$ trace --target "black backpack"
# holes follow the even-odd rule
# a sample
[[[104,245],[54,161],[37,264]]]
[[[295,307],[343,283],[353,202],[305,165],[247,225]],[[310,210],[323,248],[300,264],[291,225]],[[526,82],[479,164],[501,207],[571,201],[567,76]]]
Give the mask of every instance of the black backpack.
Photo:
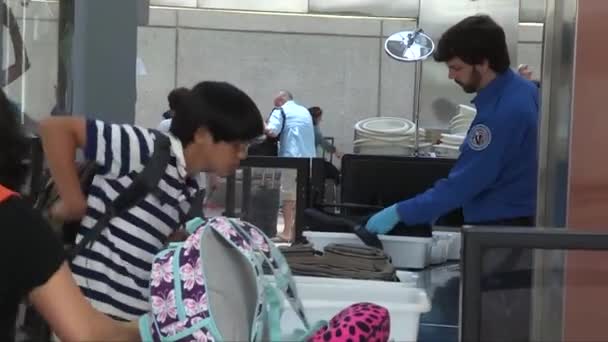
[[[280,137],[283,132],[285,126],[286,118],[286,114],[282,108],[276,108],[272,110],[279,109],[282,117],[282,122],[281,129],[277,137],[270,137],[266,136],[265,139],[258,143],[253,144],[249,147],[248,151],[248,155],[255,156],[278,156],[278,152],[279,148],[278,146],[280,139]],[[269,116],[269,118],[272,114],[272,111]]]
[[[75,238],[80,226],[80,220],[73,222],[55,222],[49,220],[55,231],[63,237],[64,242],[67,246],[74,246],[68,252],[71,260],[86,248],[90,247],[99,237],[103,230],[107,227],[110,220],[135,206],[149,194],[156,190],[159,182],[164,174],[170,159],[170,141],[167,136],[157,131],[151,131],[155,134],[154,151],[144,168],[135,178],[132,183],[107,206],[105,214],[98,219],[94,227],[74,247]],[[43,212],[48,218],[48,211],[59,198],[54,182],[47,173],[46,185],[36,200],[35,207]],[[87,194],[96,172],[98,165],[93,161],[88,161],[79,165],[79,175],[83,192]],[[189,212],[180,217],[180,222],[184,223],[190,219],[197,217],[203,217],[203,203],[206,191],[202,188],[191,200]]]

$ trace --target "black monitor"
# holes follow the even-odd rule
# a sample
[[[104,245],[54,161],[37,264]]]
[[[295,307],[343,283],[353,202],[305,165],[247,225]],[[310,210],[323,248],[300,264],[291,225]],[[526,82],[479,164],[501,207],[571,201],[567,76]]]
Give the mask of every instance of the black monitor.
[[[413,197],[431,188],[438,180],[447,177],[456,160],[451,159],[391,156],[350,154],[343,157],[341,170],[342,176],[341,203],[351,203],[384,207]],[[443,216],[436,224],[451,226],[459,226],[463,225],[462,211],[458,209]],[[360,209],[346,209],[348,215],[364,215],[370,212]]]

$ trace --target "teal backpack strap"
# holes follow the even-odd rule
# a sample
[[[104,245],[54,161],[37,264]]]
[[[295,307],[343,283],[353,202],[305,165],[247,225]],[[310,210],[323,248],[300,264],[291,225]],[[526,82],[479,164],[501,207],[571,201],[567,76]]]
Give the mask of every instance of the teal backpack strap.
[[[297,315],[304,329],[297,329],[288,335],[280,336],[279,340],[303,341],[328,323],[325,321],[319,321],[311,324],[305,314],[303,305],[297,293],[297,288],[289,267],[280,250],[268,239],[272,259],[267,259],[267,264],[269,264],[274,276],[275,285],[273,289],[281,298],[285,298],[289,303],[291,308]],[[271,326],[275,326],[280,327],[280,316],[279,321],[271,322]],[[270,308],[272,311],[277,309]]]
[[[289,334],[283,334],[281,330],[281,318],[284,311],[282,301],[284,295],[277,287],[267,283],[266,290],[266,295],[268,315],[270,339],[272,342],[293,341],[305,341],[324,326],[327,325],[327,321],[319,321],[304,329],[297,329]],[[303,326],[306,322],[301,320]]]
[[[149,314],[141,315],[138,321],[138,326],[142,342],[152,342],[153,338],[151,334],[150,325],[151,327]]]
[[[256,280],[258,293],[257,294],[256,308],[263,307],[266,303],[266,283],[263,274],[263,266],[261,262],[255,254],[255,249],[249,235],[244,233],[234,219],[228,218],[221,218],[228,221],[233,229],[238,231],[244,242],[252,248],[250,252],[247,247],[240,246],[229,238],[228,238],[212,224],[210,225],[225,241],[236,249],[246,258],[257,275]],[[255,342],[261,342],[264,337],[264,322],[268,316],[267,310],[256,310],[253,320],[251,332],[250,341]],[[211,218],[207,220],[203,219],[194,219],[188,222],[186,229],[191,229],[195,230],[202,225],[207,225],[220,218]]]
[[[305,314],[303,306],[297,294],[296,284],[286,260],[280,251],[268,237],[263,232],[253,225],[243,222],[243,225],[247,227],[249,231],[243,229],[241,224],[234,224],[243,235],[248,237],[257,256],[263,264],[268,265],[271,271],[275,281],[275,286],[264,280],[266,291],[266,305],[267,315],[270,325],[270,337],[272,341],[283,341],[287,336],[281,336],[280,321],[283,311],[282,299],[285,298],[302,323],[304,330],[297,330],[292,333],[289,340],[296,341],[305,339],[317,331],[328,322],[320,321],[311,326]]]
[[[200,217],[196,217],[186,222],[185,227],[186,231],[191,235],[201,226],[205,224],[207,220]]]
[[[279,291],[274,287],[268,283],[265,284],[266,298],[267,302],[266,304],[267,318],[269,322],[269,330],[270,340],[273,342],[278,342],[282,341],[281,330],[280,326],[281,318],[283,312],[282,301],[282,297]]]

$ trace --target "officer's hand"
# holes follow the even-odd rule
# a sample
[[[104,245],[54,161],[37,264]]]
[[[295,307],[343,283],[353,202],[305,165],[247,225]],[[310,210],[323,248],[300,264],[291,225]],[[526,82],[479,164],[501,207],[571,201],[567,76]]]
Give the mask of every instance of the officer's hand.
[[[373,233],[378,234],[385,234],[392,230],[396,224],[400,221],[398,214],[396,204],[386,208],[372,216],[368,221],[366,225],[366,230]]]

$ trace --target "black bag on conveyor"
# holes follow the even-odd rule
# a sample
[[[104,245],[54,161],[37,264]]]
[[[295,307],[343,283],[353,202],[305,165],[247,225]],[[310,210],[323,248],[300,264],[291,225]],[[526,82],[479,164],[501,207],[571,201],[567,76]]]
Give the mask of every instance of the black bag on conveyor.
[[[351,217],[338,215],[317,209],[307,208],[305,212],[306,223],[310,230],[315,231],[352,233],[354,228],[358,226],[364,226],[373,215]],[[386,235],[395,236],[424,237],[432,237],[432,226],[428,224],[412,225],[408,225],[400,222]]]
[[[380,239],[374,234],[369,232],[365,229],[365,225],[371,216],[361,217],[344,217],[326,212],[318,209],[309,208],[304,211],[305,221],[307,228],[312,231],[326,232],[353,233],[358,236],[361,241],[368,246],[383,249]],[[388,235],[395,236],[422,237],[432,237],[432,227],[429,225],[417,225],[409,226],[400,222],[395,227]]]

